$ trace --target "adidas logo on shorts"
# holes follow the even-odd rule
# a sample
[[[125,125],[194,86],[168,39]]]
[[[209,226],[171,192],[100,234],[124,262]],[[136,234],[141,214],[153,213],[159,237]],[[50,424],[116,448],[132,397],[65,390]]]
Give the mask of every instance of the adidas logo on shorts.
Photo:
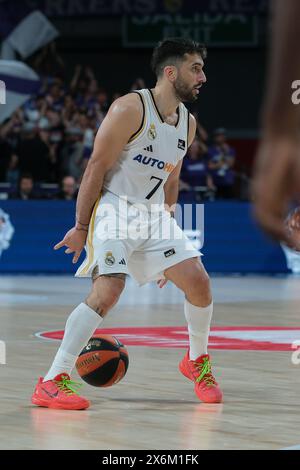
[[[126,263],[123,257],[119,263],[121,265],[126,265]]]

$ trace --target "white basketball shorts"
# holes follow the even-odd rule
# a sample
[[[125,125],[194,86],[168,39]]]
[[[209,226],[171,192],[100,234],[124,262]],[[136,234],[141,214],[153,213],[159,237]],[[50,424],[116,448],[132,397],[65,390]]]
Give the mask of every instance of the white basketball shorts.
[[[94,275],[100,275],[122,273],[130,275],[141,285],[154,280],[164,279],[164,270],[188,258],[198,257],[202,254],[195,249],[193,245],[178,225],[175,219],[165,210],[157,212],[150,212],[143,206],[129,204],[126,200],[107,191],[96,203],[90,221],[86,247],[86,258],[75,274],[78,277],[90,277]]]

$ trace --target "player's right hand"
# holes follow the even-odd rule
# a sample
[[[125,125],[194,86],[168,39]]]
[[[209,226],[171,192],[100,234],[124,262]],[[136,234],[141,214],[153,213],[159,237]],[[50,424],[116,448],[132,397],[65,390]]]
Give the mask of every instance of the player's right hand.
[[[85,245],[88,232],[85,230],[74,227],[69,230],[61,241],[54,246],[54,250],[57,250],[64,246],[68,247],[65,251],[66,254],[74,253],[72,262],[75,263],[77,262],[83,249]]]

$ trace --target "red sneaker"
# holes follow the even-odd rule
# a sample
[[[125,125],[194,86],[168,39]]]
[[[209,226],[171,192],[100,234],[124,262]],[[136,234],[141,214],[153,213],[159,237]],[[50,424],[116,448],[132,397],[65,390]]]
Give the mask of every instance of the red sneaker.
[[[40,377],[33,393],[31,400],[32,403],[38,406],[46,407],[54,409],[75,410],[87,409],[90,405],[90,402],[83,397],[79,396],[77,391],[81,384],[71,381],[69,375],[63,373],[58,375],[52,380],[44,382],[42,377]]]
[[[207,354],[199,356],[196,360],[189,360],[189,352],[188,350],[183,359],[179,365],[179,369],[182,374],[189,379],[194,382],[195,386],[194,388],[195,392],[199,399],[206,403],[221,403],[223,395],[221,390],[218,384],[212,374],[211,369],[210,356]]]

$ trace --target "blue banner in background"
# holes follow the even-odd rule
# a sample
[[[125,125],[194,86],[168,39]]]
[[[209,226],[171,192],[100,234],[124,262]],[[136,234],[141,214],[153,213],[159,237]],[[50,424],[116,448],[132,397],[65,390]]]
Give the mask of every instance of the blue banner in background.
[[[71,256],[65,254],[63,248],[59,251],[54,251],[53,246],[62,239],[66,231],[72,227],[74,222],[75,206],[73,202],[63,201],[1,201],[0,206],[10,217],[10,221],[14,229],[14,234],[10,242],[10,246],[7,250],[3,251],[0,260],[0,272],[15,273],[70,273],[75,271],[71,261]]]
[[[64,254],[64,249],[54,251],[53,246],[60,241],[68,230],[74,225],[75,206],[74,202],[62,201],[8,201],[0,201],[0,207],[9,217],[13,232],[8,242],[9,246],[3,250],[0,259],[0,273],[74,273],[83,257],[84,253],[76,266],[72,265],[72,256]],[[204,245],[201,250],[204,255],[202,259],[208,272],[231,273],[282,273],[287,272],[285,257],[280,246],[269,241],[254,224],[251,215],[251,207],[250,203],[234,202],[214,202],[205,204],[204,219],[204,226],[205,230]],[[3,233],[0,225],[0,241]]]

